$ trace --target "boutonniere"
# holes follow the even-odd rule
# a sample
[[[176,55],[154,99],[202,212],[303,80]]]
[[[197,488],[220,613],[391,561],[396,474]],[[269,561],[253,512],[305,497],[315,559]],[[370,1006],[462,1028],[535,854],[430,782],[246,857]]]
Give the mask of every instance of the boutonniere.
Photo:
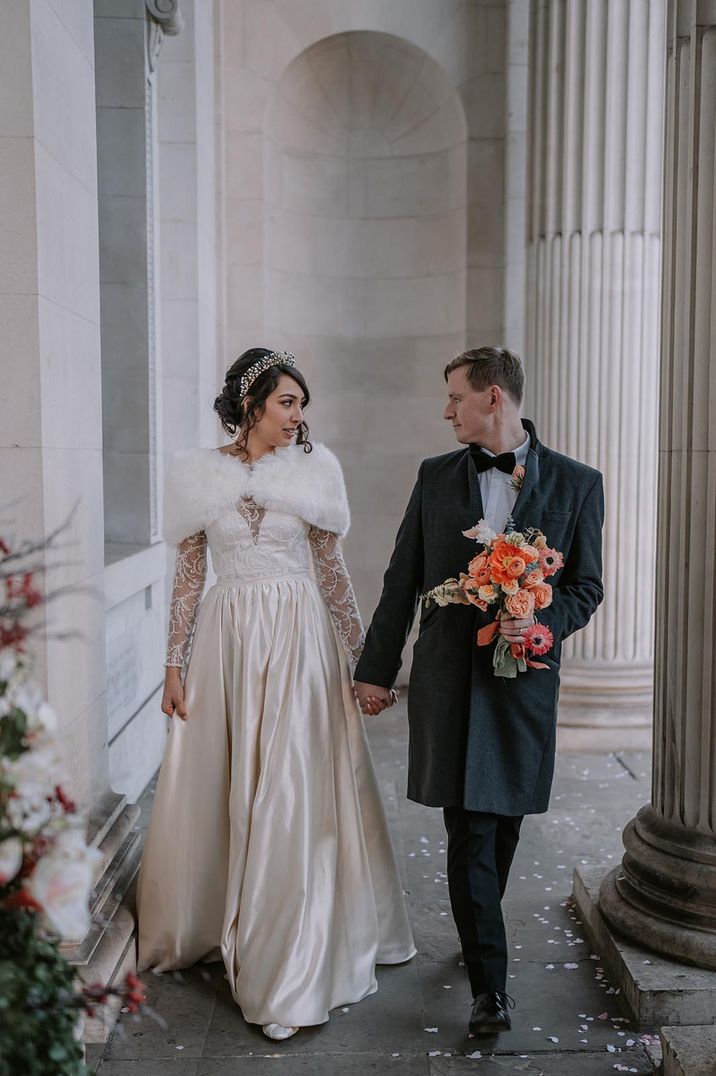
[[[511,489],[516,493],[519,493],[524,483],[526,471],[524,466],[520,465],[516,465],[512,473],[511,479],[509,484]]]

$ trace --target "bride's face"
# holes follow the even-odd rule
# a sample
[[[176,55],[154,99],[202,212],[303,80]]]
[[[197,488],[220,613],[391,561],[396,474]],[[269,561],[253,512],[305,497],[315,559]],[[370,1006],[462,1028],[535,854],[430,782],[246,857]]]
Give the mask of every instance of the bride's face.
[[[303,420],[303,407],[305,403],[301,389],[297,382],[287,374],[282,374],[277,386],[266,399],[263,412],[253,429],[265,444],[272,447],[285,447],[293,442],[299,427]]]

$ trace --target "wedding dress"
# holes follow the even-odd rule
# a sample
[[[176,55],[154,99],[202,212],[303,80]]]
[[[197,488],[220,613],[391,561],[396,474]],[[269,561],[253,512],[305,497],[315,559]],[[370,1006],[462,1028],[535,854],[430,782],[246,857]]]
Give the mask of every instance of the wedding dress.
[[[140,967],[181,968],[203,959],[223,959],[234,998],[248,1023],[308,1026],[325,1022],[331,1008],[356,1002],[376,990],[375,964],[404,962],[415,953],[405,902],[360,712],[352,694],[351,672],[362,646],[363,630],[337,537],[348,527],[345,493],[337,460],[321,445],[308,455],[298,446],[278,450],[249,468],[236,458],[204,450],[179,455],[169,477],[169,539],[179,540],[170,619],[168,665],[188,665],[185,681],[186,722],[173,718],[157,788],[138,886]],[[209,550],[217,581],[203,598]]]

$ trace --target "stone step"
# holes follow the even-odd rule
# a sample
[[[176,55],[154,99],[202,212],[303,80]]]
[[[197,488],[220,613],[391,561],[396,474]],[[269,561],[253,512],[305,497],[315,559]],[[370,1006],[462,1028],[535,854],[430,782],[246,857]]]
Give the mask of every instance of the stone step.
[[[663,1076],[716,1076],[716,1026],[674,1026],[661,1028],[661,1036],[663,1047]]]
[[[87,983],[101,982],[108,985],[119,985],[128,971],[136,971],[136,949],[134,903],[134,884],[142,851],[142,834],[136,827],[140,812],[136,805],[127,805],[125,798],[112,795],[106,798],[90,823],[90,833],[93,845],[102,852],[103,864],[92,895],[92,918],[90,927],[85,937],[75,943],[64,943],[60,950],[76,967],[79,976]],[[107,1006],[98,1006],[96,1017],[85,1019],[82,1036],[84,1043],[105,1043],[116,1020],[120,1002],[114,998]]]
[[[716,974],[712,971],[678,963],[640,947],[616,933],[602,914],[599,905],[600,885],[613,868],[611,864],[603,866],[578,866],[573,873],[573,894],[578,915],[595,953],[599,953],[608,976],[614,986],[619,988],[626,1011],[638,1029],[649,1031],[660,1027],[701,1025],[707,1027],[716,1024]]]

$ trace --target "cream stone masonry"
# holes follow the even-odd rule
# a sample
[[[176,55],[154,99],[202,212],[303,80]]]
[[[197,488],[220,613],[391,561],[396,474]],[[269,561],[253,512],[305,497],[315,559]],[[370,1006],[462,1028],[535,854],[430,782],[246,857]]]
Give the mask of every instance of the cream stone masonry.
[[[66,950],[89,981],[111,981],[134,962],[131,919],[122,908],[122,899],[136,867],[138,835],[132,829],[138,811],[109,786],[107,688],[105,671],[104,558],[99,260],[93,14],[91,0],[62,5],[45,0],[0,5],[0,48],[7,51],[0,63],[0,245],[4,253],[0,273],[0,321],[4,338],[2,415],[0,453],[0,527],[11,542],[49,534],[72,513],[59,550],[47,554],[47,590],[67,589],[48,609],[48,633],[35,670],[58,717],[69,794],[89,813],[89,837],[104,859],[93,897],[94,922],[87,935]],[[103,1028],[87,1028],[88,1035],[104,1036]]]
[[[108,790],[105,713],[104,620],[101,602],[103,579],[102,507],[102,451],[96,159],[92,22],[92,2],[79,0],[70,21],[63,21],[52,2],[37,1],[0,5],[0,247],[0,324],[2,328],[2,421],[0,425],[0,531],[12,541],[41,538],[62,523],[76,506],[59,552],[48,556],[47,589],[72,588],[72,593],[50,607],[51,633],[39,650],[36,672],[58,714],[66,765],[73,796],[87,806],[99,801]],[[57,635],[75,628],[72,639]]]
[[[637,942],[679,960],[716,970],[716,348],[716,123],[716,0],[670,0],[668,23],[667,127],[666,156],[658,534],[656,688],[652,800],[624,830],[624,862],[601,884],[600,907],[612,925]]]
[[[344,463],[354,521],[345,549],[361,608],[369,616],[379,596],[381,579],[421,459],[456,447],[443,418],[443,365],[467,343],[503,342],[508,319],[512,336],[521,336],[521,266],[523,255],[524,182],[515,181],[506,212],[506,145],[517,172],[524,161],[528,6],[523,0],[393,0],[220,0],[218,7],[220,162],[224,188],[220,204],[222,332],[226,363],[247,346],[260,343],[292,350],[312,382],[313,399],[308,416],[313,436],[329,443]]]
[[[532,0],[527,292],[527,337],[528,411],[533,413],[540,436],[548,445],[600,469],[605,477],[605,601],[591,625],[565,646],[560,704],[561,733],[572,745],[596,744],[593,726],[609,730],[609,748],[643,743],[652,710],[658,373],[658,340],[665,9],[661,0],[609,0],[591,5]]]

